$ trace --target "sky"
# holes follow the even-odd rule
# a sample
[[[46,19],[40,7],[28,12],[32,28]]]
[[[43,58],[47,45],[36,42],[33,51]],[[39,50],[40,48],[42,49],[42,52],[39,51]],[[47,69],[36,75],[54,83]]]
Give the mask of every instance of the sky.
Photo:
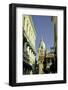
[[[51,20],[51,16],[39,16],[33,15],[32,18],[36,31],[36,46],[35,44],[36,48],[36,53],[38,51],[39,45],[42,38],[43,38],[44,43],[45,41],[45,46],[49,51],[50,49],[50,48],[54,46],[54,34],[52,25]]]

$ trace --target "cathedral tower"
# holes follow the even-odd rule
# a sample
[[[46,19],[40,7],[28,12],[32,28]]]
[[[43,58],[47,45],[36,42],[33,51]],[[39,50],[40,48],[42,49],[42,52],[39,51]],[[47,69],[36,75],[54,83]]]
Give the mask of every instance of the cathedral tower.
[[[43,74],[44,73],[43,70],[43,64],[45,56],[45,51],[46,47],[45,49],[45,44],[43,40],[43,38],[40,43],[40,45],[38,51],[38,57],[39,69],[39,74]]]

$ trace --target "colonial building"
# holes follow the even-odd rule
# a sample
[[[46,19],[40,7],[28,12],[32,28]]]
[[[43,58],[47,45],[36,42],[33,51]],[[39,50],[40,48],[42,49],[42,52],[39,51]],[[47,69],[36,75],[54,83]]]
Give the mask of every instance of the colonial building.
[[[36,32],[33,21],[32,22],[32,17],[29,15],[30,16],[26,15],[24,16],[23,17],[23,74],[32,74],[33,72],[33,67],[35,63],[35,54],[36,56],[35,49],[35,44],[36,36]]]
[[[39,70],[39,74],[43,74],[44,73],[43,69],[44,69],[43,63],[45,58],[45,51],[46,47],[45,49],[45,44],[43,40],[41,40],[40,45],[38,51],[38,60]]]

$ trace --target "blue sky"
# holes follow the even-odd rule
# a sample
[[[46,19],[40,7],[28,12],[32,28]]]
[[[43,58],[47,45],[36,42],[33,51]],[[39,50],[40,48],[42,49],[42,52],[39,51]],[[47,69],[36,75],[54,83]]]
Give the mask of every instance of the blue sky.
[[[36,53],[37,51],[38,50],[41,39],[43,38],[44,41],[47,49],[50,50],[50,47],[53,47],[54,43],[54,36],[53,29],[51,21],[51,16],[39,16],[33,15],[32,17],[35,27],[37,33],[36,38]]]

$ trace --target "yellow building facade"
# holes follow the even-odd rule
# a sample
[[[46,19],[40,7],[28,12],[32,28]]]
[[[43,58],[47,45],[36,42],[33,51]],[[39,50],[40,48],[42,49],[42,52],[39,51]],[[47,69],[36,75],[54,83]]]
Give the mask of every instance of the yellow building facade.
[[[23,46],[24,52],[28,53],[26,55],[29,57],[27,58],[25,59],[27,60],[24,59],[28,64],[32,66],[34,63],[35,65],[35,54],[36,56],[35,49],[35,43],[36,37],[36,33],[33,21],[32,22],[32,17],[29,15],[25,15],[23,18],[23,39],[24,37],[23,41],[24,39],[23,43],[24,42]],[[27,70],[30,72],[26,72],[28,71],[26,70],[23,71],[27,74],[32,74],[32,70],[30,71],[31,70]],[[25,69],[24,67],[26,66],[22,67]]]

